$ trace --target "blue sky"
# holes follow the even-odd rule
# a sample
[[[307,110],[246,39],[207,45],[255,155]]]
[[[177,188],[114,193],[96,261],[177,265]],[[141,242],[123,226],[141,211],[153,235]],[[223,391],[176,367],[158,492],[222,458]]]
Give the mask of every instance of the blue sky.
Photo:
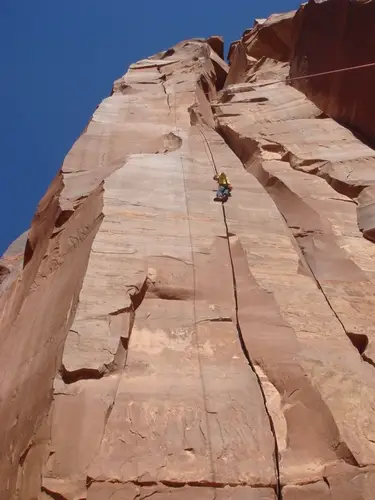
[[[0,255],[17,236],[28,228],[37,204],[61,165],[65,155],[81,132],[100,101],[110,93],[113,80],[125,73],[129,64],[164,49],[184,39],[218,34],[224,36],[227,48],[231,41],[238,39],[244,30],[252,26],[254,17],[265,17],[274,12],[281,12],[297,8],[300,2],[293,0],[236,0],[232,1],[180,0],[0,0],[0,88],[1,102],[0,141],[2,186],[0,200],[1,225],[0,234]]]

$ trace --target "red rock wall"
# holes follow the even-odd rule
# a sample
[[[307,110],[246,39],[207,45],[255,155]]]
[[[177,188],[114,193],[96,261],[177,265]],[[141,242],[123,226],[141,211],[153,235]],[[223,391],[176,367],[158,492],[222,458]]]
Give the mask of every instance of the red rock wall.
[[[291,76],[293,77],[375,62],[374,48],[375,44],[375,1],[364,2],[359,0],[328,0],[317,2],[311,0],[298,11],[293,27],[294,51],[291,62]],[[303,93],[325,112],[335,119],[352,127],[370,139],[375,139],[375,100],[374,96],[375,80],[375,67],[296,81],[292,85]]]
[[[100,189],[96,191],[79,205],[69,220],[60,225],[57,220],[61,211],[58,207],[59,182],[52,185],[43,201],[48,201],[46,207],[41,203],[29,234],[29,259],[21,275],[6,292],[7,301],[3,310],[0,334],[1,341],[0,362],[2,373],[0,384],[0,425],[3,430],[0,439],[1,460],[0,475],[0,499],[14,499],[17,491],[20,499],[35,498],[40,488],[40,476],[48,435],[44,429],[52,398],[52,383],[60,364],[65,338],[73,320],[80,290],[86,270],[92,241],[100,224],[102,203]],[[31,256],[31,245],[35,247]],[[61,181],[61,173],[56,179]]]
[[[67,396],[53,390],[54,382],[62,384],[59,374],[64,364],[63,355],[70,359],[65,350],[67,336],[75,338],[75,330],[69,332],[77,315],[78,301],[86,310],[92,307],[94,318],[93,327],[85,317],[81,322],[94,332],[94,338],[87,341],[89,351],[77,362],[78,347],[72,349],[71,364],[80,364],[77,377],[86,375],[90,379],[91,372],[86,367],[100,350],[94,342],[100,306],[116,310],[116,300],[107,296],[114,289],[108,282],[112,267],[108,255],[119,255],[116,261],[123,259],[131,281],[133,274],[126,249],[130,241],[116,243],[118,217],[103,228],[103,182],[132,159],[164,162],[162,155],[179,149],[182,143],[176,124],[189,130],[191,117],[188,110],[197,102],[196,120],[214,126],[208,98],[216,97],[216,88],[223,85],[227,72],[227,65],[219,56],[224,48],[220,37],[211,37],[206,45],[203,40],[182,42],[170,50],[172,57],[166,52],[133,66],[125,77],[115,82],[112,95],[101,104],[79,140],[75,143],[39,205],[25,243],[25,237],[13,245],[0,261],[0,343],[0,427],[2,431],[0,435],[0,500],[28,500],[40,498],[42,471],[49,455],[58,457],[48,461],[47,476],[48,487],[42,495],[63,498],[78,494],[64,489],[66,470],[70,466],[75,476],[81,472],[73,457],[86,464],[79,447],[87,448],[88,463],[101,439],[103,430],[95,431],[102,425],[101,416],[107,417],[107,407],[101,412],[103,401],[99,400],[99,417],[91,410],[94,430],[87,423],[84,409],[90,397],[75,398],[73,405]],[[97,251],[91,264],[93,271],[88,277],[88,306],[80,294],[92,253],[92,246],[101,227],[99,240],[108,237],[112,246],[108,254]],[[109,323],[112,335],[121,334],[122,325],[104,314],[104,323]],[[114,292],[121,306],[129,300],[126,287]],[[88,427],[90,447],[79,443],[85,436],[79,425],[79,415],[83,420],[82,427]],[[98,303],[92,304],[91,279],[97,283]],[[123,361],[121,349],[113,360],[113,366]],[[113,280],[123,280],[122,270],[117,269]],[[73,453],[64,461],[60,457],[73,446]],[[80,477],[86,490],[85,470]],[[63,378],[71,383],[64,366]],[[128,227],[119,233],[126,238]],[[50,412],[51,404],[55,399],[54,412]],[[137,190],[131,190],[138,201]],[[104,343],[109,338],[105,330]],[[152,237],[147,246],[153,247]],[[47,446],[52,438],[52,449]],[[181,163],[177,153],[176,162]],[[104,262],[104,273],[100,274]],[[69,438],[71,431],[75,437]]]
[[[230,50],[231,70],[221,58],[223,45],[219,37],[181,42],[173,48],[132,65],[126,75],[115,82],[112,95],[101,103],[38,207],[28,236],[22,268],[22,239],[1,259],[0,388],[0,500],[45,500],[49,499],[128,500],[153,496],[159,500],[201,499],[206,500],[372,500],[375,486],[375,408],[374,246],[359,234],[355,200],[360,192],[359,224],[364,235],[375,235],[373,177],[374,151],[313,104],[356,118],[360,108],[357,89],[349,89],[337,77],[334,90],[315,92],[311,82],[311,100],[284,82],[292,57],[295,75],[309,70],[310,61],[316,62],[315,71],[328,69],[346,39],[350,14],[372,5],[333,1],[310,4],[297,13],[278,14],[257,22]],[[213,174],[225,170],[235,188],[227,204],[215,203]]]

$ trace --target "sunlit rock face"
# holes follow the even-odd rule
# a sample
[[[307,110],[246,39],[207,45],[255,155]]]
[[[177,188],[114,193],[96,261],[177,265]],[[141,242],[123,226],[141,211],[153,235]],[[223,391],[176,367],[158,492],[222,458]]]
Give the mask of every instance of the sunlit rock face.
[[[374,283],[375,279],[373,149],[350,130],[335,111],[355,105],[348,94],[336,92],[326,83],[316,92],[318,80],[292,80],[307,73],[300,56],[305,49],[317,63],[307,70],[320,71],[333,67],[335,37],[323,34],[353,10],[353,21],[342,26],[342,41],[360,25],[363,12],[375,22],[370,3],[329,1],[310,2],[297,11],[260,19],[231,46],[226,64],[222,38],[192,39],[131,65],[127,73],[114,82],[112,94],[100,104],[40,203],[29,231],[13,243],[0,261],[1,350],[0,407],[1,438],[0,498],[6,500],[135,500],[153,497],[159,500],[372,500],[375,486],[375,409]],[[215,202],[215,174],[225,171],[234,190],[226,203]],[[364,80],[352,81],[354,95],[361,95]],[[350,53],[361,59],[361,44],[355,40]],[[359,104],[347,125],[359,125]],[[318,34],[316,20],[318,12],[322,24]]]

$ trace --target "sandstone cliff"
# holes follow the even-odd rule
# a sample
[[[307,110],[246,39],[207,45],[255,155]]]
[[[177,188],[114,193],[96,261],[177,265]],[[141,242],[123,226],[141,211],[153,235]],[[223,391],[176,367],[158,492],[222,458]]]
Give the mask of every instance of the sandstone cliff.
[[[375,16],[375,5],[374,1],[324,0],[319,2],[311,1],[301,7],[294,18],[291,33],[292,42],[291,76],[300,76],[365,64],[374,63],[375,59],[372,49],[374,38],[373,24]],[[375,80],[375,67],[305,79],[296,80],[293,86],[302,91],[322,109],[335,119],[359,132],[369,139],[375,139],[375,124],[373,118],[375,111],[375,104],[372,97]]]
[[[315,10],[323,9],[322,31],[333,22],[332,4],[342,14],[350,3],[331,0],[317,4],[312,1],[298,11],[259,20],[229,49],[229,67],[223,60],[223,41],[218,37],[185,41],[166,51],[131,65],[126,75],[114,83],[112,95],[101,103],[38,207],[29,232],[14,243],[0,261],[1,352],[0,409],[1,440],[0,499],[134,500],[148,498],[214,500],[371,500],[375,486],[375,377],[374,312],[373,177],[374,150],[336,120],[352,126],[371,122],[364,109],[347,121],[335,110],[344,108],[348,93],[333,93],[329,82],[321,93],[301,83],[288,85],[285,78],[305,75],[300,62],[301,47],[311,44],[311,52],[326,42],[328,54],[334,51],[335,36],[312,44],[307,31],[315,27]],[[235,189],[227,204],[213,203],[214,174],[225,169]],[[341,30],[359,30],[360,16]],[[350,8],[357,12],[366,7],[358,1]]]

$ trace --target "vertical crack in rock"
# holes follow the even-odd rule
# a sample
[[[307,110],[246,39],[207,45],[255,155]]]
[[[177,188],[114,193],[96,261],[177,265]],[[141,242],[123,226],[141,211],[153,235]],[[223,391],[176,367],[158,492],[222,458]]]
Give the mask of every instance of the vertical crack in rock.
[[[269,409],[267,403],[267,398],[259,375],[255,368],[255,367],[245,343],[242,332],[239,317],[239,305],[236,275],[232,253],[232,249],[230,243],[230,239],[233,235],[229,230],[224,203],[222,206],[222,214],[228,248],[232,278],[232,285],[235,309],[236,328],[243,353],[248,363],[256,378],[261,394],[265,410],[269,423],[274,443],[274,461],[276,480],[275,490],[278,500],[282,500],[282,489],[280,477],[280,455],[276,429]],[[201,135],[204,141],[207,146],[213,168],[217,172],[214,158],[209,144],[203,132],[201,130]]]
[[[180,156],[181,168],[182,176],[182,180],[185,197],[185,203],[188,228],[189,239],[191,252],[192,272],[193,281],[192,285],[193,293],[192,301],[193,305],[194,323],[193,327],[194,329],[195,341],[197,349],[200,377],[200,381],[202,390],[204,409],[205,421],[208,437],[207,441],[208,445],[208,451],[210,459],[210,464],[212,481],[215,482],[215,469],[213,463],[213,456],[211,440],[211,431],[210,422],[208,417],[207,396],[207,392],[203,376],[203,371],[201,357],[197,337],[197,327],[196,329],[197,322],[196,299],[196,284],[195,261],[192,232],[191,229],[189,207],[189,200],[187,190],[187,183],[184,166],[184,161],[181,153]],[[174,120],[176,135],[180,134],[177,122],[177,113],[176,96],[175,94]]]
[[[125,336],[120,335],[118,347],[113,360],[110,364],[104,366],[106,374],[114,373],[123,371],[126,365],[128,352],[128,348],[136,317],[136,312],[143,302],[143,301],[152,282],[147,275],[141,286],[134,286],[132,294],[129,292],[131,302],[131,306],[117,311],[111,314],[111,316],[116,316],[125,314],[129,314],[130,319],[128,329]]]
[[[170,96],[168,92],[167,91],[165,83],[166,81],[166,76],[161,70],[160,66],[157,66],[157,70],[160,75],[160,79],[163,89],[163,91],[166,97],[166,101],[168,106],[169,112],[170,113],[171,113]]]
[[[353,345],[357,350],[363,360],[368,363],[372,366],[375,366],[374,362],[365,355],[362,349],[366,349],[368,342],[367,335],[355,334],[348,332],[342,320],[339,315],[335,310],[329,298],[323,288],[314,270],[306,258],[304,256],[304,262],[310,271],[313,278],[316,284],[323,296],[327,304],[341,326],[343,330]],[[280,210],[280,213],[284,220],[287,227],[290,227],[286,218],[284,214]],[[301,245],[298,236],[296,239],[298,245],[301,249],[303,256],[303,249]],[[363,341],[363,336],[367,341]],[[355,461],[354,456],[353,459]]]
[[[341,325],[345,333],[364,361],[368,363],[372,366],[375,366],[374,361],[367,357],[365,353],[369,342],[367,335],[354,333],[348,331],[344,323],[335,309],[320,282],[320,279],[309,260],[308,256],[305,253],[305,249],[303,244],[303,240],[306,236],[313,235],[319,235],[327,240],[332,248],[338,253],[342,250],[335,244],[333,232],[329,235],[318,215],[314,213],[316,221],[315,220],[316,228],[312,230],[308,230],[299,232],[297,228],[291,225],[280,203],[278,198],[270,188],[277,183],[287,190],[285,184],[276,177],[268,175],[268,180],[265,182],[267,176],[264,171],[265,176],[262,177],[256,176],[269,194],[275,203],[288,228],[292,230],[292,236],[295,240],[301,252],[304,264],[309,270],[319,289],[323,295],[326,302],[338,321]],[[312,212],[314,211],[308,207],[302,199],[300,205],[306,205],[305,214],[309,211]],[[318,254],[317,259],[320,259]]]
[[[100,489],[87,492],[94,482],[94,488],[103,481],[113,491],[109,496],[121,496],[121,484],[134,487],[134,497],[174,496],[170,489],[182,489],[193,497],[193,488],[200,488],[203,496],[229,498],[228,487],[238,487],[238,497],[246,494],[241,470],[227,481],[214,464],[215,428],[219,435],[219,451],[224,448],[225,429],[210,407],[209,378],[203,379],[204,363],[200,357],[197,322],[210,322],[210,326],[232,320],[227,316],[197,320],[200,289],[196,282],[196,261],[201,245],[191,220],[199,221],[194,209],[200,187],[189,188],[191,171],[187,151],[195,130],[188,127],[204,125],[220,133],[229,148],[258,181],[270,197],[263,196],[277,222],[281,245],[287,240],[289,255],[276,257],[277,265],[289,259],[293,286],[302,287],[308,282],[308,291],[324,311],[321,320],[317,308],[307,312],[317,316],[314,333],[324,328],[326,317],[333,326],[335,342],[344,344],[356,370],[365,375],[348,388],[358,388],[359,397],[355,399],[354,390],[349,401],[352,407],[346,421],[340,420],[340,434],[332,447],[340,460],[339,472],[332,472],[327,464],[315,477],[314,466],[301,458],[302,483],[284,477],[284,451],[294,453],[291,434],[285,436],[286,446],[278,433],[276,416],[259,370],[255,344],[247,344],[246,314],[243,315],[242,299],[247,298],[230,230],[232,211],[223,204],[218,212],[198,213],[203,222],[210,224],[215,219],[225,249],[225,263],[231,271],[237,341],[256,380],[257,407],[267,434],[267,486],[254,483],[251,488],[272,488],[278,499],[308,497],[310,489],[302,490],[303,485],[316,485],[310,492],[328,491],[336,498],[335,487],[344,483],[341,467],[355,468],[355,479],[370,472],[357,468],[373,463],[374,427],[369,416],[373,408],[371,380],[372,371],[359,358],[341,331],[344,332],[364,362],[375,367],[375,359],[371,359],[371,329],[349,321],[344,301],[353,311],[363,297],[371,305],[370,293],[348,285],[342,308],[330,288],[334,281],[359,283],[359,288],[372,272],[368,247],[350,243],[352,252],[359,247],[358,258],[343,256],[345,246],[336,243],[334,221],[316,211],[296,193],[276,168],[293,173],[291,175],[311,174],[323,178],[336,191],[357,200],[357,220],[364,238],[375,242],[373,163],[375,154],[354,127],[364,133],[372,127],[359,116],[356,108],[344,110],[340,91],[335,97],[337,119],[345,119],[352,128],[352,135],[327,115],[333,114],[323,80],[313,80],[311,89],[322,87],[315,100],[323,101],[322,112],[289,86],[278,84],[288,75],[308,74],[318,58],[317,49],[311,48],[304,33],[311,31],[307,15],[329,12],[322,21],[324,29],[335,1],[310,2],[297,15],[297,34],[293,38],[294,12],[258,21],[230,48],[230,71],[223,59],[223,41],[218,37],[182,42],[175,47],[129,67],[129,72],[113,85],[111,98],[104,101],[73,148],[61,172],[58,174],[40,203],[24,248],[23,271],[19,270],[19,256],[0,260],[1,309],[3,305],[2,364],[7,372],[2,383],[5,405],[0,415],[5,437],[0,451],[5,454],[4,467],[0,472],[0,495],[5,500],[35,496],[35,484],[40,481],[45,443],[51,439],[50,461],[44,483],[36,493],[56,500],[101,495]],[[146,464],[146,472],[132,481],[124,472],[124,483],[116,476],[116,467],[109,463],[110,472],[92,480],[88,464],[91,465],[102,449],[116,412],[122,429],[124,414],[118,410],[122,396],[120,385],[128,361],[129,342],[133,332],[137,311],[146,298],[177,302],[178,308],[190,299],[193,315],[201,382],[198,381],[199,408],[205,414],[199,424],[205,459],[212,461],[201,477],[196,474],[184,480],[176,468],[159,482],[152,476],[152,466]],[[127,255],[122,262],[124,273],[132,270],[137,251],[123,252],[129,238],[127,223],[139,225],[137,237],[161,246],[158,222],[186,219],[189,232],[178,251],[189,256],[190,250],[193,271],[193,292],[187,287],[171,287],[151,281],[148,275],[139,286],[130,287],[125,308],[115,255]],[[113,202],[103,210],[103,181],[128,160],[145,168],[143,196],[129,203],[125,177],[113,180]],[[86,349],[84,361],[80,358],[69,367],[69,359],[62,361],[66,332],[71,329],[83,280],[88,283],[87,302],[82,299],[83,324],[90,335],[85,339],[78,325],[72,349]],[[36,432],[51,399],[50,383],[60,365],[61,381],[67,386],[56,393],[52,414],[58,419],[48,424],[49,437]],[[147,193],[154,189],[160,195],[157,185],[146,184],[156,171],[169,184],[164,198],[158,198],[157,208],[147,206]],[[305,391],[297,376],[286,399],[289,405],[310,408],[305,399],[292,398],[296,391]],[[346,365],[333,365],[334,384],[346,375]],[[306,310],[293,296],[288,304],[294,315]],[[92,253],[98,259],[93,274],[87,273],[87,257]],[[314,357],[314,346],[321,350],[324,340],[314,337],[308,356]],[[238,222],[243,222],[239,210],[247,210],[246,202],[235,200]],[[106,212],[106,226],[91,249],[97,231]],[[309,459],[309,442],[303,427],[303,451]],[[152,166],[151,156],[171,165],[163,171],[158,164]],[[303,425],[301,413],[295,412],[291,425]],[[194,449],[188,441],[182,448],[194,460]],[[185,199],[170,210],[168,203],[182,195]],[[296,86],[314,98],[304,80]],[[347,20],[349,11],[343,7],[344,16],[337,15],[337,23]],[[342,28],[343,33],[358,26],[358,20]],[[276,161],[274,177],[266,161]],[[300,361],[308,377],[309,359]],[[147,216],[156,221],[148,229],[144,222]],[[350,405],[337,405],[335,417]],[[324,39],[328,61],[331,39]],[[334,199],[330,194],[323,199],[330,208]],[[281,217],[292,234],[289,242]],[[362,2],[351,2],[354,14]],[[135,427],[129,432],[145,440]],[[277,371],[272,380],[278,382],[283,376]],[[324,428],[324,416],[320,410],[318,419]],[[216,172],[210,145],[203,133]],[[169,457],[156,470],[166,469]],[[345,37],[335,47],[346,47]],[[99,292],[90,288],[96,279]],[[168,154],[180,150],[181,167],[177,155]],[[71,448],[80,456],[75,463]],[[302,345],[304,332],[302,329],[298,333]],[[175,231],[166,231],[166,241]],[[264,254],[272,249],[259,246]],[[67,439],[65,430],[70,428],[72,434]],[[72,493],[77,484],[84,489]],[[280,281],[289,271],[276,276]],[[104,334],[95,345],[93,338]],[[326,457],[317,453],[322,464]],[[343,235],[347,241],[355,234]],[[362,394],[362,385],[370,389]],[[216,453],[215,461],[224,457]]]
[[[59,371],[62,381],[67,385],[73,384],[81,380],[97,380],[116,372],[120,372],[125,368],[128,350],[128,346],[135,320],[137,310],[143,301],[151,283],[150,277],[146,277],[141,285],[130,287],[133,291],[129,293],[131,302],[131,306],[126,308],[120,309],[110,314],[110,318],[122,315],[129,315],[130,319],[128,329],[125,336],[120,334],[118,346],[112,361],[108,364],[104,364],[98,368],[82,368],[72,371],[68,371],[63,364]]]
[[[244,341],[239,320],[238,307],[238,301],[236,277],[230,242],[231,233],[229,231],[224,204],[222,206],[222,211],[225,228],[231,267],[233,284],[232,282],[235,305],[236,327],[243,352],[257,380],[264,404],[265,411],[267,415],[274,441],[274,459],[276,478],[276,494],[278,500],[282,500],[282,491],[280,477],[280,465],[279,461],[280,457],[276,431],[272,417],[268,408],[266,396],[260,379]]]
[[[263,167],[262,163],[264,160],[260,156],[260,150],[271,150],[279,153],[284,150],[282,145],[277,143],[263,145],[261,146],[255,141],[249,138],[248,140],[256,158],[256,165],[248,170],[244,161],[242,146],[241,142],[235,141],[230,135],[226,127],[218,125],[217,130],[227,145],[240,160],[245,171],[247,171],[256,178],[268,193],[274,202],[287,227],[293,231],[291,236],[296,243],[299,250],[299,254],[306,268],[311,274],[330,309],[340,324],[343,330],[364,361],[375,367],[375,362],[365,354],[362,348],[366,349],[368,342],[363,341],[362,334],[356,334],[348,331],[339,315],[336,311],[320,282],[320,279],[306,255],[305,249],[302,243],[304,238],[308,236],[319,235],[332,247],[336,247],[336,252],[340,253],[342,250],[334,243],[334,234],[327,234],[321,222],[313,221],[317,225],[316,229],[297,232],[297,227],[290,224],[283,208],[283,206],[273,189],[277,184],[286,189],[283,190],[288,191],[288,189],[282,181],[268,173]],[[307,211],[314,212],[303,200],[299,200],[301,205],[305,206]],[[350,270],[351,274],[357,274],[356,266],[352,265]],[[290,162],[290,154],[286,153],[283,158],[287,157]],[[314,214],[314,219],[319,219],[318,214]],[[358,268],[359,277],[362,273]],[[322,226],[321,230],[318,225]]]
[[[131,287],[133,290],[132,294],[129,290],[129,294],[131,301],[131,307],[122,309],[111,314],[115,316],[123,314],[130,314],[130,320],[128,328],[127,336],[120,336],[118,347],[112,363],[106,366],[105,365],[106,374],[119,373],[120,375],[117,384],[112,403],[109,406],[106,412],[104,425],[98,449],[99,451],[106,433],[108,422],[116,402],[121,380],[122,372],[125,368],[127,361],[129,343],[135,322],[136,312],[143,302],[150,286],[153,282],[147,275],[141,286],[137,286]],[[89,484],[92,478],[86,477],[86,483]],[[94,456],[92,463],[94,462],[95,458]]]

